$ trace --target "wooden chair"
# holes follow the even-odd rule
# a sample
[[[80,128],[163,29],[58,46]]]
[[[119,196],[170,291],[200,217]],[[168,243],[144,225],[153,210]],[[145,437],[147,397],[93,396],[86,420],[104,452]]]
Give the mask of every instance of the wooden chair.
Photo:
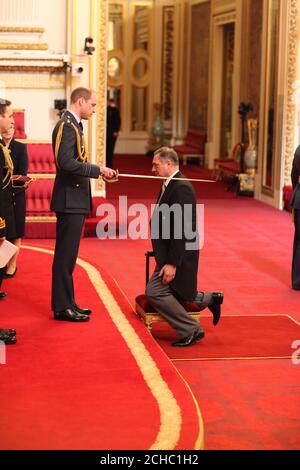
[[[184,167],[187,163],[188,159],[198,159],[201,166],[204,166],[204,160],[206,137],[206,131],[189,128],[186,136],[184,144],[180,145],[176,145],[172,147],[178,154],[180,159],[182,157]]]
[[[55,175],[56,173],[51,141],[45,140],[37,140],[17,139],[26,144],[28,155],[28,176],[34,179],[26,191],[26,215],[25,238],[55,238],[55,225],[56,219],[55,214],[50,210],[50,205]]]
[[[227,157],[215,158],[214,161],[213,177],[217,180],[222,180],[224,176],[234,176],[240,173],[240,149],[241,151],[240,143],[237,143],[232,149]]]

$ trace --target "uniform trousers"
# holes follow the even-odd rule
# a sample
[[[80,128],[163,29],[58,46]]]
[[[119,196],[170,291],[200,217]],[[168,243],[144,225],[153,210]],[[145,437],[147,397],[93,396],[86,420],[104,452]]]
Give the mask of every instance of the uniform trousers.
[[[6,272],[6,267],[2,268],[0,268],[0,291],[1,289],[1,288],[3,277]]]
[[[52,311],[59,312],[74,306],[75,302],[73,279],[73,273],[77,259],[80,241],[85,218],[85,214],[56,213],[57,220],[56,227],[56,242],[55,251],[52,269]]]

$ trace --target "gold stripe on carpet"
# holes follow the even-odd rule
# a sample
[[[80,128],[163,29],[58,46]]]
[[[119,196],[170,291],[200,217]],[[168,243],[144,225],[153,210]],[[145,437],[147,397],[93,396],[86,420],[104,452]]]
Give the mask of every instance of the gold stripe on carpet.
[[[191,396],[195,406],[198,418],[199,430],[195,445],[194,446],[195,449],[204,449],[204,425],[202,416],[200,408],[198,403],[189,385],[179,371],[173,364],[173,360],[168,357],[165,352],[157,342],[157,345],[165,355],[170,364],[175,370],[185,384]],[[113,280],[120,291],[123,295],[134,312],[135,310],[129,299],[126,294],[113,277]]]
[[[160,413],[160,428],[155,441],[151,446],[149,450],[171,450],[175,448],[180,438],[182,421],[181,410],[172,392],[162,377],[158,368],[141,340],[126,318],[117,302],[110,291],[97,269],[88,262],[78,258],[77,262],[86,272],[95,289],[105,306],[112,320],[126,343],[137,363],[146,383],[150,389],[157,403]],[[23,245],[22,248],[53,255],[55,251],[33,246]]]

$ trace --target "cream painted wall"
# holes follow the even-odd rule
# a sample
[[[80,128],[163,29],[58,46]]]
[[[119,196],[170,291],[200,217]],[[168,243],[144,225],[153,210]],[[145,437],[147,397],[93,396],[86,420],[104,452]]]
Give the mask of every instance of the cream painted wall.
[[[14,108],[21,109],[19,108],[25,109],[25,130],[28,139],[41,140],[51,140],[51,136],[53,128],[58,118],[53,109],[53,105],[54,99],[63,99],[65,96],[65,90],[47,90],[43,89],[27,90],[15,89],[11,93],[7,93],[7,98],[11,100]]]
[[[67,33],[66,29],[67,19],[67,0],[54,0],[48,1],[42,0],[38,0],[40,5],[40,18],[41,24],[45,29],[43,36],[43,42],[48,43],[49,48],[49,52],[58,53],[66,53],[67,49]]]
[[[18,50],[17,53],[9,49],[2,51],[4,55],[9,55],[13,57],[30,58],[25,64],[34,64],[33,58],[51,58],[55,54],[65,54],[67,50],[67,0],[54,0],[50,2],[43,0],[1,0],[0,7],[1,26],[18,27],[39,27],[44,28],[44,33],[40,34],[34,33],[0,33],[0,42],[48,44],[48,51],[37,50],[31,51]],[[65,85],[64,74],[60,74],[60,81],[54,85],[59,89],[53,89],[53,81],[47,72],[41,73],[36,72],[28,74],[28,72],[0,72],[0,79],[4,84],[6,98],[12,101],[13,107],[25,109],[25,131],[29,139],[50,139],[52,130],[56,120],[54,109],[54,99],[65,99]]]
[[[61,53],[65,53],[66,49],[66,10],[67,0],[53,0],[49,1],[41,0],[0,0],[0,10],[1,26],[16,27],[41,27],[45,30],[43,34],[29,33],[1,33],[1,40],[13,42],[37,42],[48,43],[49,48],[49,52]]]

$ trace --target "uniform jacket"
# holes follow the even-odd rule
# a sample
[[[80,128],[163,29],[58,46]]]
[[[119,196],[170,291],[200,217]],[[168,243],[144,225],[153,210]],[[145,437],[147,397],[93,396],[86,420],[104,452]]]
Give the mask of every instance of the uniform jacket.
[[[295,152],[293,162],[291,176],[293,188],[293,194],[291,200],[291,206],[295,209],[300,209],[300,184],[298,181],[300,174],[300,146],[298,146]]]
[[[79,153],[77,145],[76,132],[73,126],[75,124],[80,136],[80,142],[81,152],[83,149],[83,133],[81,128],[72,114],[66,111],[55,127],[52,136],[53,151],[55,155],[56,141],[61,129],[61,125],[64,124],[56,161],[56,174],[50,208],[56,212],[84,214],[90,211],[92,207],[91,200],[91,191],[89,178],[98,178],[100,174],[100,170],[99,166],[83,161],[79,160]]]
[[[0,142],[0,237],[4,237],[5,235],[5,227],[4,210],[3,205],[4,207],[4,198],[2,186],[3,186],[3,182],[4,164],[5,164],[4,157],[2,150],[2,146]]]
[[[199,253],[196,208],[196,196],[192,185],[186,180],[180,181],[171,179],[153,213],[151,220],[151,239],[156,262],[159,270],[166,264],[171,264],[176,266],[176,275],[174,279],[170,284],[171,288],[176,292],[181,299],[188,300],[194,300],[197,290],[197,277]],[[163,209],[163,204],[170,208],[174,204],[180,205],[181,212],[174,217],[171,214],[170,218],[163,213],[159,214]],[[193,249],[187,249],[187,243],[193,242]],[[179,172],[174,177],[184,178],[183,173]],[[188,205],[191,211],[184,209],[184,205]],[[170,222],[170,230],[168,235],[168,224],[169,226],[168,218]],[[181,234],[180,238],[177,237]],[[194,234],[193,238],[190,237]]]
[[[16,175],[27,175],[28,169],[28,156],[27,151],[26,144],[17,141],[12,139],[9,146],[10,153],[13,163],[14,167],[13,174]],[[24,187],[13,188],[13,193],[17,193],[25,191]]]

